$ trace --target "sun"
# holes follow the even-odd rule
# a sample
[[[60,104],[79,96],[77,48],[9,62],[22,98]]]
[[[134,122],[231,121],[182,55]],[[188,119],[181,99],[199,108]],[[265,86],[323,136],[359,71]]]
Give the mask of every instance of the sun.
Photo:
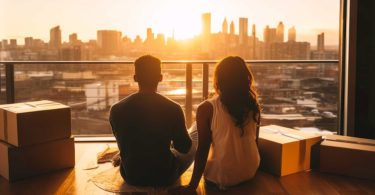
[[[201,13],[198,9],[194,9],[194,5],[187,3],[182,3],[181,1],[178,3],[164,4],[161,9],[152,21],[152,28],[157,32],[163,33],[169,37],[174,36],[174,38],[178,40],[189,39],[200,34],[201,30]]]

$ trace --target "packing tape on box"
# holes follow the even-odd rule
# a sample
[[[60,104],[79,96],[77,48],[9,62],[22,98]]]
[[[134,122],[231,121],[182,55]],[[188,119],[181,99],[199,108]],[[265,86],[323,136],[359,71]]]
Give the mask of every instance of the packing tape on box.
[[[55,105],[60,105],[60,103],[54,102],[45,102],[43,103],[38,103],[40,104],[36,103],[26,103],[24,104],[32,107],[41,107]]]
[[[362,145],[375,146],[375,143],[371,143],[358,141],[345,140],[339,139],[326,138],[323,140],[332,141],[344,143],[349,143]]]
[[[286,137],[291,138],[298,140],[305,140],[306,138],[302,136],[287,132],[281,130],[277,130],[268,128],[262,128],[262,132],[264,132],[274,134],[278,134]]]

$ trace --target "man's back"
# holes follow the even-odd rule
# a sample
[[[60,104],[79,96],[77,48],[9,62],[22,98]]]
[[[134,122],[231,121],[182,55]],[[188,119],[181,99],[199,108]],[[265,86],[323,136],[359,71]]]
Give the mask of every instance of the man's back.
[[[186,152],[190,146],[191,141],[187,133],[183,113],[181,107],[174,102],[157,93],[136,93],[129,96],[113,106],[110,115],[110,121],[112,126],[113,132],[116,137],[121,154],[121,171],[124,177],[129,184],[138,185],[167,185],[174,182],[177,167],[176,159],[172,154],[170,150],[171,141],[173,141],[174,146],[178,151]]]

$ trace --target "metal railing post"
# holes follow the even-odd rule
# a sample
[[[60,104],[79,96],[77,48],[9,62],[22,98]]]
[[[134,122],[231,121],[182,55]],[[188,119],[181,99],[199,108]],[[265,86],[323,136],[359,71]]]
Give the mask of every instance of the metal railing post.
[[[191,63],[187,63],[186,66],[186,94],[185,107],[186,123],[189,128],[192,123],[192,86],[193,88],[192,81],[192,65]]]
[[[202,87],[203,91],[202,95],[203,93],[203,100],[206,100],[208,98],[209,92],[208,85],[209,87],[209,64],[207,63],[203,63],[203,77],[202,79],[203,83],[202,81],[203,86]]]
[[[5,65],[6,87],[6,101],[8,104],[11,103],[15,103],[15,96],[14,73],[14,64],[10,63],[6,63]]]

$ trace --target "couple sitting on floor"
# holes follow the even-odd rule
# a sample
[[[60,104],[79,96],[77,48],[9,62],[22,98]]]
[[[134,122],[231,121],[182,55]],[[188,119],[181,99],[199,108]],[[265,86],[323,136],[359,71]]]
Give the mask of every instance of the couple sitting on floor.
[[[253,75],[242,58],[238,57],[228,57],[219,62],[216,66],[214,74],[214,87],[216,95],[200,104],[197,110],[196,123],[188,132],[185,123],[184,113],[180,105],[158,93],[157,89],[158,83],[164,78],[161,74],[161,61],[155,57],[147,55],[141,57],[135,61],[135,71],[134,80],[139,84],[139,92],[130,95],[112,106],[110,113],[110,122],[120,150],[120,154],[114,162],[115,167],[119,164],[121,175],[128,184],[139,186],[167,186],[175,183],[195,159],[194,170],[189,185],[175,188],[173,192],[182,193],[194,193],[203,174],[206,184],[212,185],[222,189],[239,184],[252,178],[258,169],[260,159],[257,146],[258,132],[257,124],[259,123],[260,109],[255,89]]]

